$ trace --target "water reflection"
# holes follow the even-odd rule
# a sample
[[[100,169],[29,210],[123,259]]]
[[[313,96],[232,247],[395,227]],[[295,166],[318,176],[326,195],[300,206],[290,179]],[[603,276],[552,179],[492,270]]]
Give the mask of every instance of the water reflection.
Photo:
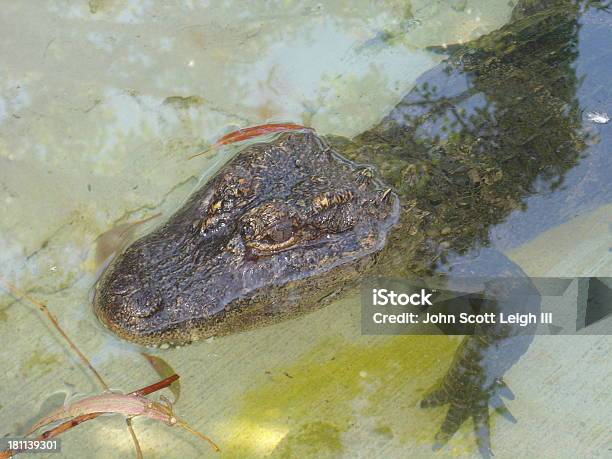
[[[434,212],[438,223],[431,222],[441,230],[444,224],[453,226],[452,234],[445,238],[446,244],[459,251],[478,245],[490,245],[490,231],[516,209],[525,211],[532,198],[554,195],[558,191],[581,197],[579,202],[558,202],[547,211],[547,218],[522,218],[526,230],[513,225],[513,231],[525,233],[520,239],[508,233],[512,245],[567,218],[608,201],[610,191],[604,178],[607,168],[599,169],[588,190],[571,188],[565,182],[566,175],[580,163],[589,166],[602,161],[600,134],[587,124],[583,125],[582,113],[586,108],[601,104],[580,95],[594,87],[578,81],[576,63],[598,61],[598,46],[586,46],[578,62],[580,22],[592,20],[594,13],[587,13],[584,20],[578,14],[578,5],[568,9],[553,11],[545,19],[529,17],[506,30],[506,36],[491,35],[461,51],[448,62],[420,77],[416,87],[379,125],[355,138],[362,151],[348,152],[350,156],[365,162],[370,151],[376,151],[375,161],[385,170],[386,177],[405,195],[418,199],[420,209]],[[606,26],[591,27],[583,35],[582,40],[591,43]]]

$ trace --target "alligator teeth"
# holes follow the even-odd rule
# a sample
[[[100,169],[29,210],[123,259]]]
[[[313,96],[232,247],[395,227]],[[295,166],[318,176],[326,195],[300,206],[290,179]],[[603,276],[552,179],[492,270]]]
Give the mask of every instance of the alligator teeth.
[[[374,176],[374,173],[372,169],[368,167],[365,167],[357,171],[357,175],[356,179],[358,184],[362,185],[366,184],[370,182]]]
[[[380,198],[381,203],[382,202],[384,202],[387,200],[389,195],[392,190],[393,189],[389,188],[383,192]]]

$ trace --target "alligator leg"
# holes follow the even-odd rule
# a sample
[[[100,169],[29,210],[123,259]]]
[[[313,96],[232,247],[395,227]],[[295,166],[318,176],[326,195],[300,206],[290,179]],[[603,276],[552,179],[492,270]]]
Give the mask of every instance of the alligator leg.
[[[476,325],[471,336],[466,336],[455,354],[453,363],[441,381],[420,403],[423,408],[448,405],[448,411],[435,439],[434,449],[438,449],[448,442],[466,420],[472,418],[478,449],[483,457],[489,457],[491,453],[489,418],[490,407],[511,421],[516,422],[501,398],[514,399],[513,395],[502,379],[507,370],[524,354],[532,341],[535,325],[523,327],[517,325],[496,323]],[[462,290],[462,285],[484,281],[483,301],[474,302],[474,313],[484,314],[493,313],[497,318],[500,312],[525,314],[530,312],[539,315],[541,299],[532,283],[518,267],[500,253],[492,249],[481,249],[476,257],[455,256],[441,271],[446,277],[447,287],[451,290]]]

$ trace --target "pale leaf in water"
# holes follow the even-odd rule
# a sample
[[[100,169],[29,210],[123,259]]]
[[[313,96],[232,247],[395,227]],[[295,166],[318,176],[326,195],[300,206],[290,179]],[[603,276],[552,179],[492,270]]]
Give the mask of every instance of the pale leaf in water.
[[[172,367],[163,359],[159,357],[142,352],[142,354],[147,360],[161,378],[166,378],[176,373]],[[174,396],[174,403],[176,403],[180,396],[180,381],[176,380],[168,387]]]
[[[99,236],[96,241],[95,267],[100,267],[110,256],[120,249],[127,240],[131,237],[138,226],[161,215],[161,213],[156,214],[151,216],[137,221],[119,224]]]

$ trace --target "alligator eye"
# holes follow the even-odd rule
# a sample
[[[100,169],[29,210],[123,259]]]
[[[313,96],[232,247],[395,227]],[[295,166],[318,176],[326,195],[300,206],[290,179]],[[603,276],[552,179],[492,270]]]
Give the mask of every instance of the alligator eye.
[[[284,242],[291,238],[293,230],[290,224],[286,224],[278,225],[268,230],[264,238],[264,242],[275,243],[279,243]]]
[[[245,241],[247,248],[255,254],[259,256],[270,254],[277,253],[295,246],[300,240],[295,229],[290,220],[284,220],[266,228],[259,233],[256,232],[254,236],[248,237],[244,232],[246,228],[243,229],[243,234],[245,234]]]
[[[251,210],[243,217],[240,231],[247,249],[253,254],[260,256],[279,252],[292,247],[299,243],[303,238],[304,231],[300,226],[298,217],[291,212],[286,203],[274,201],[262,205]]]

